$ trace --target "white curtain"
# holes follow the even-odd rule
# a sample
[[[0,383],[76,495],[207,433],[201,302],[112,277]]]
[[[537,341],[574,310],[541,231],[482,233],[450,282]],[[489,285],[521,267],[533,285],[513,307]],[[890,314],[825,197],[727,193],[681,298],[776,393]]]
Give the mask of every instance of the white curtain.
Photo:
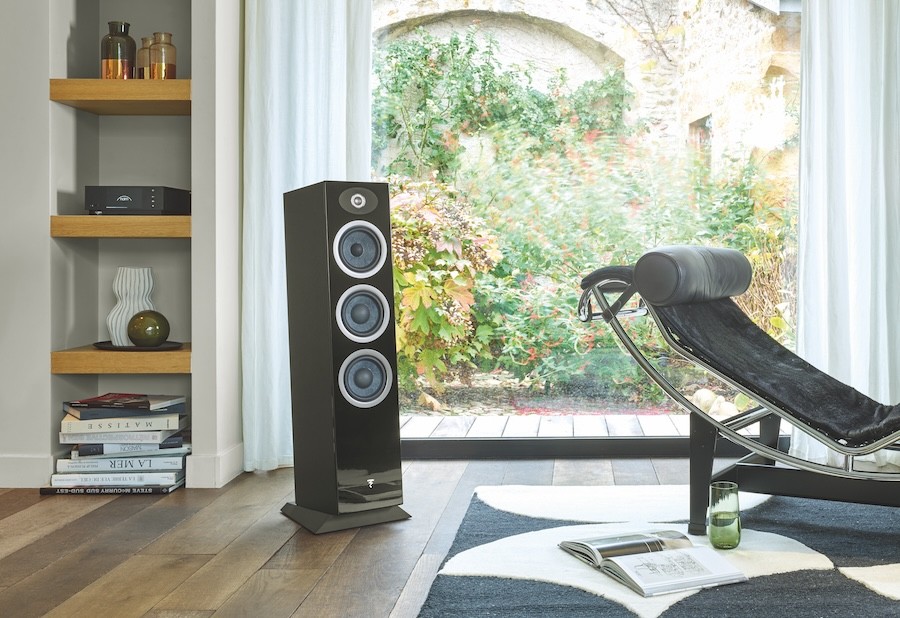
[[[800,355],[819,368],[884,404],[900,403],[900,0],[804,0],[802,17],[801,106],[798,347]],[[839,465],[838,455],[799,433],[792,441],[792,453],[811,460]],[[900,455],[881,452],[874,457],[877,464],[900,463]]]
[[[242,319],[244,470],[268,470],[293,463],[284,256],[283,193],[322,180],[369,180],[370,174],[371,128],[370,78],[372,13],[370,0],[245,0],[245,22]]]

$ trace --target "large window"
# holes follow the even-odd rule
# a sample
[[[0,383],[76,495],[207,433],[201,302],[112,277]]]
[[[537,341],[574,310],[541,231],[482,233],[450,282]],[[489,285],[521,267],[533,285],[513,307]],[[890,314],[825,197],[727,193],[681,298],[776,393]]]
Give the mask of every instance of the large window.
[[[375,1],[374,160],[375,173],[391,183],[402,412],[465,414],[594,414],[675,412],[601,326],[580,324],[575,311],[581,278],[599,266],[632,262],[646,249],[664,244],[699,243],[737,248],[750,256],[756,274],[752,289],[739,300],[760,325],[783,342],[793,342],[799,57],[799,13],[777,15],[742,0],[708,0],[696,3],[656,0],[523,2],[524,13],[477,12],[465,1],[440,13],[430,13],[419,4]],[[690,394],[704,387],[739,406],[743,403],[671,362],[672,377]],[[659,340],[648,324],[634,324],[635,336],[652,349]]]

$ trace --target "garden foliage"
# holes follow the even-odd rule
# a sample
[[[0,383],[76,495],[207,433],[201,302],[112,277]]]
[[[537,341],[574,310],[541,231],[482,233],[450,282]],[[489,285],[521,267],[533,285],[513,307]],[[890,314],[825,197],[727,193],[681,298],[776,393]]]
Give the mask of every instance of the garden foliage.
[[[446,378],[464,378],[475,370],[503,369],[546,388],[566,389],[595,383],[608,395],[635,400],[659,398],[618,350],[607,328],[579,323],[576,314],[580,278],[601,265],[631,263],[649,247],[678,243],[701,243],[734,247],[745,252],[768,276],[758,277],[746,302],[755,318],[781,339],[790,338],[789,303],[785,304],[781,272],[785,241],[792,229],[784,191],[773,189],[753,161],[741,160],[712,171],[695,150],[664,151],[644,144],[639,120],[626,121],[630,91],[620,71],[572,87],[561,71],[545,93],[532,87],[529,68],[505,69],[498,65],[491,40],[479,40],[473,29],[442,42],[423,32],[381,47],[376,60],[374,164],[391,183],[395,294],[401,383],[408,389],[424,383],[437,388]],[[657,345],[657,334],[644,322],[627,325],[648,348]]]

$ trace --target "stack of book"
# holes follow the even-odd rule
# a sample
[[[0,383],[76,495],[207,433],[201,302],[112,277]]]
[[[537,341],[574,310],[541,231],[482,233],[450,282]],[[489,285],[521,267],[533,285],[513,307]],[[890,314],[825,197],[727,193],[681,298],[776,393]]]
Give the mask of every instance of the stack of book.
[[[108,393],[91,398],[63,403],[65,416],[61,423],[59,436],[61,445],[72,445],[71,456],[56,461],[56,473],[51,476],[50,486],[41,488],[41,494],[126,494],[169,493],[185,483],[185,457],[191,452],[186,397],[174,395],[153,395],[118,393]]]

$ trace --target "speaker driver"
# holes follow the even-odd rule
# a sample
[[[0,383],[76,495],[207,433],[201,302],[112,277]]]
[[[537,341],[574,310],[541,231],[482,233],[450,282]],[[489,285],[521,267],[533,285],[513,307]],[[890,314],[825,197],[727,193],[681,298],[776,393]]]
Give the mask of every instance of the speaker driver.
[[[344,210],[354,215],[358,215],[367,214],[373,211],[378,205],[378,199],[374,192],[367,188],[363,187],[354,187],[345,190],[339,195],[338,202]]]
[[[343,293],[338,301],[336,309],[336,320],[339,327],[345,336],[357,343],[368,343],[380,337],[387,327],[390,314],[388,302],[380,290],[370,285],[359,284],[350,288]]]
[[[360,408],[372,408],[384,400],[390,390],[393,378],[390,366],[385,357],[374,349],[362,349],[354,352],[346,358],[342,364],[338,374],[338,382],[339,388],[344,398],[353,405]]]
[[[377,227],[366,221],[351,221],[343,226],[335,236],[333,247],[334,257],[342,271],[354,278],[366,278],[379,271],[385,262],[387,254],[387,245],[384,237]]]

